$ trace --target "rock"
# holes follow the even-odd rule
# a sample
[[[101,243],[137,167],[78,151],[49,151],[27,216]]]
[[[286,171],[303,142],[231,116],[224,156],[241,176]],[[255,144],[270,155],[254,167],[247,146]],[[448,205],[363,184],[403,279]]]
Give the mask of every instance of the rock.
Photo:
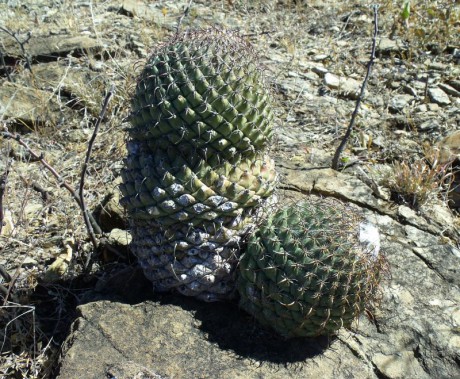
[[[431,101],[438,104],[442,106],[449,105],[451,102],[447,94],[441,89],[437,87],[433,88],[428,88],[427,92],[429,97]]]
[[[432,111],[438,111],[440,108],[438,104],[436,103],[428,103],[427,106],[428,111],[434,112]]]
[[[31,58],[43,57],[49,60],[50,56],[64,56],[72,52],[74,53],[83,54],[90,51],[96,53],[109,46],[109,42],[100,38],[96,39],[85,35],[71,35],[65,34],[57,35],[41,36],[32,34],[32,35],[29,41],[25,46],[27,55]],[[4,55],[8,57],[20,58],[24,55],[18,44],[12,37],[8,36],[4,38]]]
[[[372,361],[378,367],[385,378],[392,379],[404,379],[410,376],[416,377],[418,379],[430,379],[430,377],[426,374],[414,355],[414,351],[402,351],[394,355],[376,354]]]
[[[340,341],[333,342],[331,348],[324,351],[326,339],[286,341],[256,326],[236,305],[219,303],[211,305],[188,299],[165,299],[161,302],[146,301],[135,306],[107,301],[92,302],[78,307],[79,317],[72,327],[73,332],[64,345],[59,379],[88,378],[106,378],[109,369],[115,366],[121,371],[133,366],[142,370],[149,370],[162,377],[173,378],[252,378],[256,377],[273,378],[307,378],[324,377],[347,378],[352,371],[355,378],[376,378],[367,362],[360,360]]]
[[[330,88],[334,89],[338,89],[340,85],[340,78],[333,74],[329,73],[325,73],[324,78],[324,83]]]
[[[425,121],[418,125],[417,126],[417,130],[421,131],[422,132],[427,132],[439,129],[440,127],[440,125],[438,121],[434,119],[430,119],[426,121]]]
[[[60,121],[62,115],[60,107],[52,94],[46,91],[30,88],[17,84],[4,81],[0,87],[0,112],[4,119],[14,119],[19,121],[34,129],[41,125],[56,126]]]
[[[429,70],[442,71],[442,72],[446,71],[447,67],[446,64],[439,62],[429,62],[428,64],[428,68]]]
[[[399,52],[407,50],[407,46],[403,41],[399,40],[394,40],[384,37],[382,38],[381,38],[377,46],[376,52],[380,54],[381,55],[388,55],[392,53]]]
[[[452,55],[454,59],[459,60],[460,60],[460,49],[456,48],[454,48]]]
[[[13,237],[15,233],[15,226],[13,220],[11,211],[7,209],[4,210],[3,219],[3,223],[1,229],[0,235],[2,236],[9,237]]]
[[[389,107],[391,111],[395,112],[399,112],[403,111],[404,108],[407,107],[414,98],[414,96],[406,94],[399,94],[401,95],[396,95],[391,98]]]
[[[313,61],[317,62],[319,61],[323,61],[328,59],[331,57],[327,54],[318,54],[314,56],[313,57]]]
[[[70,264],[72,260],[73,254],[75,247],[75,240],[72,238],[68,238],[67,240],[63,241],[64,245],[65,252],[60,254],[55,260],[47,269],[43,278],[44,282],[48,283],[52,283],[62,279],[62,277],[66,274]]]
[[[360,91],[361,84],[357,81],[350,78],[338,77],[335,75],[328,72],[324,76],[324,83],[330,88],[338,90],[340,95],[353,100],[357,99],[359,95]]]
[[[104,243],[101,243],[102,247],[102,256],[101,258],[104,263],[108,263],[113,262],[119,260],[128,260],[129,256],[129,245],[132,239],[131,235],[128,231],[120,229],[112,229],[107,237],[105,238]]]
[[[99,114],[101,105],[99,99],[94,97],[94,93],[98,91],[97,89],[103,90],[108,86],[102,77],[95,72],[86,67],[78,67],[78,69],[72,69],[67,65],[62,62],[51,62],[34,65],[33,75],[28,71],[24,71],[20,77],[23,82],[30,83],[34,83],[34,86],[41,90],[49,91],[48,97],[52,97],[52,93],[58,93],[62,96],[73,99],[81,107],[85,107],[95,115]]]
[[[21,266],[25,268],[30,268],[36,266],[38,266],[38,264],[37,260],[31,257],[26,257],[22,262]]]
[[[384,378],[444,378],[460,376],[459,358],[459,339],[455,332],[460,320],[458,305],[460,301],[460,251],[442,241],[438,234],[427,233],[414,226],[401,224],[391,217],[376,214],[375,218],[383,234],[382,250],[386,252],[392,275],[383,282],[381,304],[373,313],[373,322],[362,316],[356,331],[341,330],[329,347],[324,339],[302,339],[284,340],[259,326],[233,303],[202,303],[194,299],[163,295],[160,301],[143,301],[134,305],[113,301],[93,301],[78,307],[78,318],[73,325],[71,333],[63,346],[59,378],[103,378],[113,371],[124,372],[133,369],[168,378],[217,378],[281,378]],[[125,281],[120,279],[107,284],[107,289]],[[416,217],[407,215],[417,222]]]
[[[437,144],[437,146],[440,150],[440,154],[439,159],[441,163],[445,163],[453,160],[460,159],[460,129],[448,135]]]
[[[322,66],[316,66],[312,68],[312,71],[317,74],[321,77],[323,77],[328,73],[328,69]]]
[[[120,229],[124,229],[127,224],[126,213],[122,206],[119,204],[120,198],[120,194],[117,188],[113,188],[115,189],[109,193],[103,201],[98,212],[98,221],[99,225],[104,232],[109,232],[113,229],[117,228]],[[117,181],[113,184],[116,185]]]
[[[447,94],[454,97],[460,97],[460,91],[457,90],[453,87],[449,85],[442,83],[440,85],[439,83],[439,88],[445,92]]]
[[[428,108],[426,104],[421,104],[419,105],[415,108],[415,111],[418,113],[426,113],[428,110]]]
[[[137,0],[123,0],[118,2],[119,4],[116,6],[110,6],[109,10],[122,14],[129,17],[136,17],[153,22],[159,25],[165,26],[165,24],[171,28],[174,24],[174,18],[168,16],[171,12],[171,6],[175,11],[174,7],[175,8],[182,4],[168,4],[168,8],[166,8],[166,5],[162,6],[158,6],[154,4],[147,5],[145,2]],[[163,13],[163,10],[166,10],[166,13]]]

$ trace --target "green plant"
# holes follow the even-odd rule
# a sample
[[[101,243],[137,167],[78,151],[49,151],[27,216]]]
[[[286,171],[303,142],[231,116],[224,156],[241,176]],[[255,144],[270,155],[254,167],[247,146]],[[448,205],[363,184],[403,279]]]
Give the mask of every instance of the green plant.
[[[310,199],[304,202],[290,206],[280,210],[269,217],[262,227],[249,238],[247,249],[240,259],[238,289],[241,296],[240,306],[252,315],[263,324],[271,327],[285,337],[313,337],[318,335],[335,333],[342,326],[349,327],[353,321],[370,303],[375,298],[376,290],[384,260],[379,251],[379,235],[376,227],[351,208],[338,201],[327,199]]]
[[[138,257],[146,275],[154,284],[155,290],[164,291],[175,288],[182,293],[210,301],[229,296],[234,290],[234,272],[238,258],[240,241],[253,224],[253,215],[274,190],[275,174],[273,163],[265,154],[273,135],[273,116],[269,91],[250,45],[235,33],[212,29],[181,34],[159,48],[148,61],[139,78],[132,104],[130,139],[121,188],[123,195],[121,202],[126,208],[131,221],[132,249]]]

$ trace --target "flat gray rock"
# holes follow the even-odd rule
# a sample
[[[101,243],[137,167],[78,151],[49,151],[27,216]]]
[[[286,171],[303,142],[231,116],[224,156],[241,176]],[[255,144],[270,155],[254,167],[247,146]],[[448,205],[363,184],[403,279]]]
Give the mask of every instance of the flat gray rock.
[[[71,52],[86,53],[90,51],[95,52],[99,52],[102,48],[109,47],[108,43],[101,40],[84,35],[69,35],[65,34],[63,35],[37,36],[32,35],[29,41],[24,46],[26,54],[30,57],[46,57],[50,55],[64,55]],[[18,43],[11,37],[7,35],[2,35],[6,57],[14,57],[19,58],[23,57],[23,53]]]
[[[22,124],[26,124],[31,129],[43,124],[54,126],[59,123],[62,116],[61,107],[55,99],[52,93],[37,89],[31,90],[30,88],[17,84],[4,81],[0,86],[0,113],[5,120],[10,119],[21,120]]]
[[[88,378],[103,378],[112,372],[115,365],[121,372],[133,364],[140,369],[167,378],[281,378],[309,378],[326,377],[345,378],[353,372],[355,378],[376,378],[368,363],[360,359],[340,340],[334,341],[328,349],[324,350],[328,340],[298,340],[286,341],[259,328],[249,316],[239,311],[236,305],[217,303],[200,303],[196,300],[179,298],[170,302],[156,302],[148,301],[134,306],[106,301],[93,302],[79,307],[80,316],[74,324],[72,333],[64,346],[64,357],[58,379]],[[122,376],[118,379],[130,377]]]
[[[450,104],[451,102],[448,95],[441,88],[435,87],[437,88],[429,88],[427,92],[429,97],[431,101],[442,106],[445,106]]]

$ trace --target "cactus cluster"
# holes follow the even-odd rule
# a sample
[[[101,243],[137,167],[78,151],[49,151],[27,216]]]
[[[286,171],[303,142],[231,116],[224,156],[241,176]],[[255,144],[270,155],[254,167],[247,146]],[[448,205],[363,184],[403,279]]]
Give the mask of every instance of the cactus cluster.
[[[145,272],[157,291],[177,290],[181,293],[209,301],[231,297],[235,289],[235,275],[241,241],[253,226],[253,218],[259,207],[272,195],[276,176],[273,161],[266,155],[273,133],[273,113],[268,89],[252,48],[238,33],[212,30],[190,31],[177,35],[169,42],[160,46],[148,61],[139,77],[132,103],[131,125],[127,146],[128,154],[122,174],[122,203],[128,212],[133,240],[131,246]]]
[[[285,337],[313,337],[323,334],[332,334],[343,326],[348,327],[375,296],[382,260],[379,250],[378,230],[358,213],[340,202],[324,199],[315,200],[311,198],[307,201],[284,208],[269,216],[265,223],[249,239],[247,250],[240,259],[238,286],[241,297],[240,306],[262,323],[271,327]]]
[[[267,154],[273,135],[273,112],[268,88],[251,46],[236,33],[213,29],[181,33],[158,48],[148,61],[139,77],[132,103],[131,125],[127,146],[128,154],[122,174],[122,203],[128,211],[132,236],[131,247],[156,291],[173,290],[208,301],[231,298],[239,290],[240,305],[262,323],[270,326],[286,337],[311,336],[333,333],[342,326],[348,326],[373,298],[382,264],[376,228],[364,220],[357,212],[337,201],[311,198],[304,202],[268,214],[264,210],[273,197],[276,179],[274,164]],[[247,242],[247,249],[240,258],[242,244]],[[254,222],[260,222],[262,213],[264,217],[256,231]]]

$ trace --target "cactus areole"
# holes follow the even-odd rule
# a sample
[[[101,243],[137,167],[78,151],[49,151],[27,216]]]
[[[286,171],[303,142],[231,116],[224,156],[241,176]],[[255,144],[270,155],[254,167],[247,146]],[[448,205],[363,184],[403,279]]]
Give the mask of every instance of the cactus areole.
[[[313,337],[324,334],[332,334],[343,326],[348,327],[374,298],[383,262],[379,249],[379,239],[378,230],[353,210],[337,201],[322,199],[308,201],[285,208],[270,216],[265,224],[250,237],[247,249],[240,259],[238,287],[241,296],[240,305],[262,323],[273,328],[284,337]]]
[[[188,31],[159,46],[148,60],[139,77],[132,101],[131,125],[127,146],[128,154],[122,174],[123,182],[120,188],[123,195],[121,202],[128,212],[133,239],[131,246],[147,276],[153,282],[155,291],[176,290],[183,294],[210,301],[231,297],[235,292],[235,274],[242,239],[253,227],[253,217],[273,193],[276,175],[273,162],[267,155],[273,133],[273,114],[269,90],[253,50],[249,44],[236,33],[211,29],[196,31]]]

